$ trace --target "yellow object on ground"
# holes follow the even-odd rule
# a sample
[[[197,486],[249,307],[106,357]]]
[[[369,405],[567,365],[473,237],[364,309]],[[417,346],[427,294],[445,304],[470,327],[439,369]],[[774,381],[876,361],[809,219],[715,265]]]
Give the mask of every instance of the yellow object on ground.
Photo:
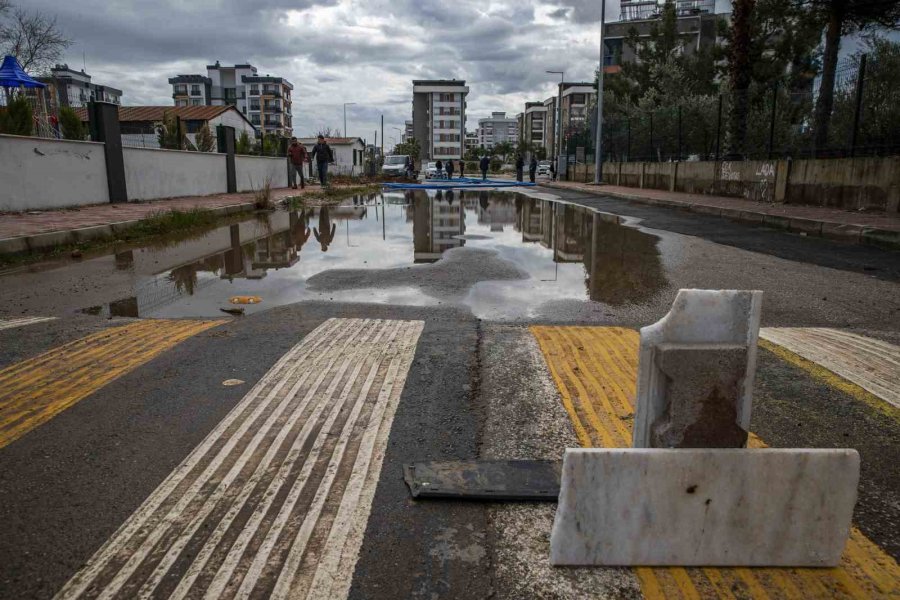
[[[630,447],[637,371],[639,335],[635,330],[611,327],[561,327],[535,326],[530,329],[538,342],[582,446],[587,447]],[[787,568],[635,568],[644,596],[649,599],[668,598],[692,599],[709,598],[739,599],[852,598],[900,598],[900,568],[894,560],[853,527],[839,568],[829,569]],[[764,441],[751,434],[750,447],[765,447]]]
[[[262,302],[262,298],[258,296],[235,296],[230,298],[230,303],[235,304],[256,304]]]
[[[166,320],[145,320],[118,327],[109,328],[56,348],[46,353],[0,370],[0,448],[7,445],[120,376],[142,365],[166,350],[195,334],[226,321]]]

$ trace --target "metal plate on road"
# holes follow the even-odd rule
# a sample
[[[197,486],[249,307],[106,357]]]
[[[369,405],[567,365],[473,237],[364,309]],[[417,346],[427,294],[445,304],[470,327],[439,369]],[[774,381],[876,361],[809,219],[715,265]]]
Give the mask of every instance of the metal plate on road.
[[[470,461],[419,462],[404,466],[404,477],[413,498],[420,499],[434,498],[506,501],[523,500],[556,502],[559,494],[562,461],[554,460],[480,460]]]

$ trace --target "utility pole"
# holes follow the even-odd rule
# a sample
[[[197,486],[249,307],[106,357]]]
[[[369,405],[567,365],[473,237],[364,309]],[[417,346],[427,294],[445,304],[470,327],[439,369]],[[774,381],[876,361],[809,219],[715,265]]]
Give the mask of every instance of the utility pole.
[[[382,158],[384,155],[384,118],[382,113],[381,118],[381,137],[382,141],[381,152]]]
[[[604,41],[605,19],[605,10],[606,0],[600,0],[601,4],[600,37],[600,53],[598,79],[597,106],[597,122],[595,146],[595,161],[594,184],[598,184],[602,183],[602,132],[603,110],[604,76]]]
[[[347,103],[343,103],[343,112],[344,124],[343,137],[349,137],[347,131],[347,121],[346,110],[347,106],[357,104],[354,102]]]

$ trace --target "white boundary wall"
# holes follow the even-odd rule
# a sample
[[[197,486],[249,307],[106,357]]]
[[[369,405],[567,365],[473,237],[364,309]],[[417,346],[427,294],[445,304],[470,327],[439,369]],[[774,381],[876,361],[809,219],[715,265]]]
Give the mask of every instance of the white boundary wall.
[[[123,147],[126,183],[129,201],[225,193],[227,192],[226,158],[225,154],[181,151],[176,150],[135,148]]]
[[[263,188],[267,178],[271,178],[271,188],[282,188],[287,187],[287,165],[286,158],[250,156],[244,155],[235,155],[236,184],[238,193]]]
[[[102,143],[0,135],[0,211],[17,211],[66,207],[109,202],[104,148]]]

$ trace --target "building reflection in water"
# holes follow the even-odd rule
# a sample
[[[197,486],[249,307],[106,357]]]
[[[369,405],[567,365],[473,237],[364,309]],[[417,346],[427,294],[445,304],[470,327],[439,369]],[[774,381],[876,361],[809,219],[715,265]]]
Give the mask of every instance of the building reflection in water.
[[[466,230],[465,217],[465,203],[466,197],[463,191],[455,195],[452,191],[445,193],[440,190],[432,198],[424,191],[418,190],[410,194],[410,203],[407,208],[407,221],[412,212],[413,230],[414,263],[433,263],[440,259],[447,249],[464,246],[465,242],[460,236],[464,235]]]
[[[539,243],[553,252],[553,260],[557,263],[583,263],[585,271],[585,284],[588,297],[593,301],[616,305],[645,302],[667,285],[658,247],[658,237],[620,224],[617,216],[598,213],[586,208],[521,197],[517,202],[518,221],[516,229],[521,232],[523,243]]]

